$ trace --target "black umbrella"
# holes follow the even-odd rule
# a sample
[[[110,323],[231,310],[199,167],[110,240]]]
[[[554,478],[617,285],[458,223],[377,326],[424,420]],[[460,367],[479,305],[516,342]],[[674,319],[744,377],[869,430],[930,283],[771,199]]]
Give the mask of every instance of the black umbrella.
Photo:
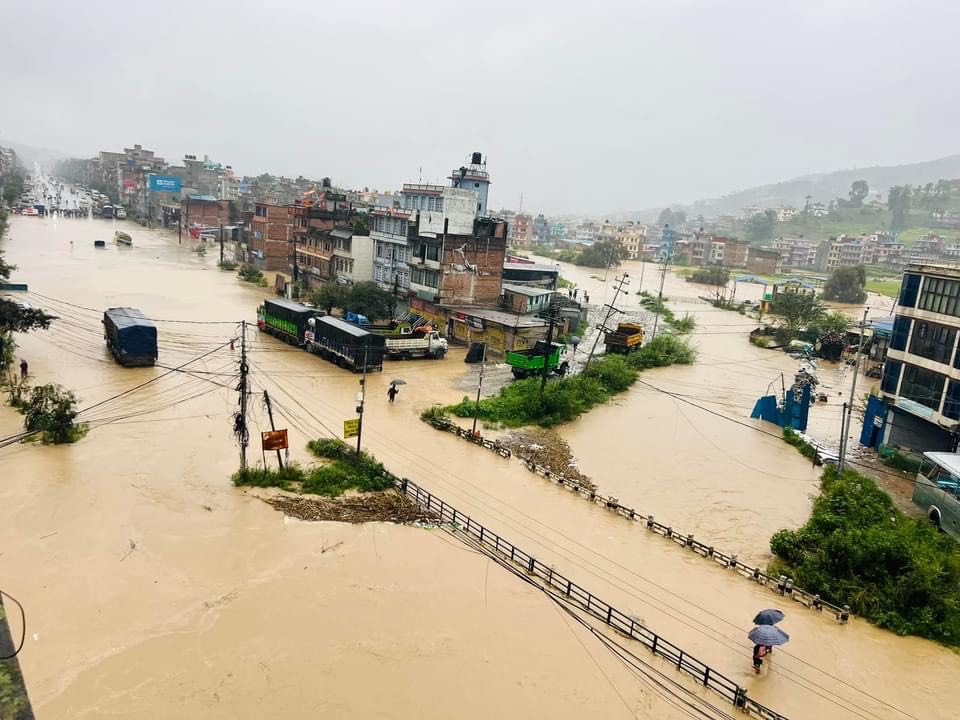
[[[404,380],[400,379],[395,379],[391,380],[390,385],[404,385],[408,383]]]
[[[753,621],[755,625],[774,625],[783,620],[785,616],[783,612],[777,609],[766,609],[761,611],[754,617]]]
[[[789,635],[778,627],[771,625],[759,625],[751,630],[748,634],[748,638],[757,645],[771,646],[782,645],[789,641]]]

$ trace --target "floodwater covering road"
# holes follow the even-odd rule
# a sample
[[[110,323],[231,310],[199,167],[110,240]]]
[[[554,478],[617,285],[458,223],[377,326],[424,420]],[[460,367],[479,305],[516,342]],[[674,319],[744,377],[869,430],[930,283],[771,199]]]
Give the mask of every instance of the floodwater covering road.
[[[91,412],[90,436],[70,447],[14,446],[0,450],[0,579],[28,609],[28,641],[20,661],[39,717],[417,717],[585,717],[684,717],[680,710],[628,673],[592,637],[572,628],[545,598],[439,531],[378,524],[362,526],[291,521],[228,482],[238,460],[229,417],[237,405],[231,386],[237,356],[222,346],[204,360]],[[776,596],[540,479],[521,466],[421,424],[415,415],[429,404],[459,400],[462,350],[441,361],[390,363],[369,379],[363,443],[397,474],[405,474],[745,686],[752,696],[792,718],[947,718],[960,659],[931,642],[897,637],[855,619],[843,628],[817,613],[787,603],[785,627],[794,639],[755,677],[745,633],[756,610],[778,603]],[[4,250],[32,291],[26,299],[61,316],[51,329],[18,338],[36,383],[54,381],[76,390],[84,408],[168,371],[164,368],[125,370],[115,365],[103,347],[100,315],[105,307],[131,304],[154,318],[203,321],[210,324],[160,323],[160,363],[172,368],[227,342],[241,319],[251,320],[264,292],[216,269],[213,250],[204,258],[169,234],[98,220],[15,218]],[[562,431],[600,488],[729,552],[762,557],[772,531],[804,521],[817,478],[804,459],[779,441],[704,413],[642,385]],[[251,332],[253,389],[271,391],[280,424],[290,426],[293,457],[305,460],[304,440],[333,433],[353,414],[358,376]],[[792,362],[749,346],[736,326],[749,327],[737,314],[691,304],[698,312],[699,365],[646,372],[642,379],[744,419],[753,396]],[[94,239],[110,240],[116,226],[134,236],[134,247],[94,250]],[[393,376],[407,379],[396,404],[386,403],[386,385]],[[20,417],[2,408],[0,434],[18,431]],[[251,435],[268,426],[265,411],[253,402]],[[699,294],[678,284],[673,298]],[[604,300],[599,282],[590,300]]]

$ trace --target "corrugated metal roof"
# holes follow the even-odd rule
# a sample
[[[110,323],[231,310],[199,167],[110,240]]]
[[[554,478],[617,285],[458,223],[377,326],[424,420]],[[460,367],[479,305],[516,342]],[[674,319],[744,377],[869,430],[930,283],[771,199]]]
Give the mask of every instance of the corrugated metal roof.
[[[217,202],[218,200],[215,196],[211,195],[188,195],[187,197],[190,201],[207,202]]]
[[[504,262],[503,267],[504,270],[510,270],[531,271],[542,272],[559,273],[559,267],[544,264],[534,263],[524,263]]]
[[[554,294],[554,290],[510,284],[511,283],[503,283],[502,288],[510,292],[531,297],[539,297],[545,295],[550,295]]]
[[[353,231],[344,229],[337,228],[330,232],[330,237],[338,239],[351,239],[353,236]]]

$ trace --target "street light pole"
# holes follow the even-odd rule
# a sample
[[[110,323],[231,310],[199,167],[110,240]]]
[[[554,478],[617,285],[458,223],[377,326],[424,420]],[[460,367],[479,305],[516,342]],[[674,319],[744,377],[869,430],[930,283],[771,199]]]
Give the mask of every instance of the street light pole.
[[[359,395],[359,403],[357,407],[358,419],[357,449],[356,450],[358,457],[361,452],[361,442],[363,422],[363,417],[365,397],[365,385],[367,370],[369,339],[367,343],[364,347],[363,362],[363,373],[360,382],[361,389]]]
[[[475,409],[471,434],[476,437],[476,431],[480,406],[480,402],[486,355],[487,346],[484,342],[483,353],[480,369]]]

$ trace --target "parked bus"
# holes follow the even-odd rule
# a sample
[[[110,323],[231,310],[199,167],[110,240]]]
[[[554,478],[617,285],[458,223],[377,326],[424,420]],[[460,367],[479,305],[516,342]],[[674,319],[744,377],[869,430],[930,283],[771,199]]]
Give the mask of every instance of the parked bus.
[[[913,502],[923,510],[927,518],[945,532],[960,542],[960,453],[925,452],[924,456],[933,466],[926,470],[922,469],[917,475],[913,495]]]

